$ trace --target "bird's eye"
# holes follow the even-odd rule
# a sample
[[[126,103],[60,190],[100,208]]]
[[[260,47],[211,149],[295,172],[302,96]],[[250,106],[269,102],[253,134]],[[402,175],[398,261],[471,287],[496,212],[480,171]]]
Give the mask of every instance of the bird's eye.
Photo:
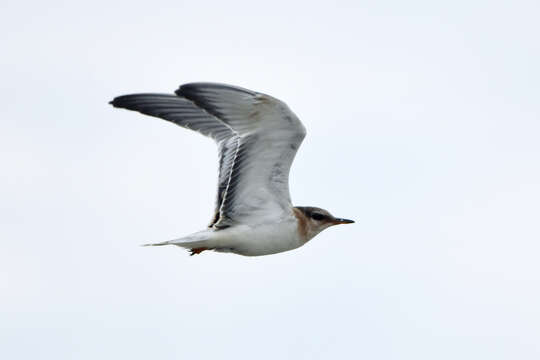
[[[311,216],[311,218],[317,221],[323,220],[326,217],[322,214],[318,213],[313,213]]]

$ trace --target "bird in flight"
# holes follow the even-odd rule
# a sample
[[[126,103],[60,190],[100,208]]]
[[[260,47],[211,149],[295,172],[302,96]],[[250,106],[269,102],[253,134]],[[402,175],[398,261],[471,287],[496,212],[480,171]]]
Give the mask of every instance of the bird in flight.
[[[119,96],[110,102],[114,107],[132,110],[169,121],[185,128],[193,130],[213,139],[218,144],[219,162],[218,189],[214,216],[206,229],[178,239],[146,245],[150,246],[175,245],[188,249],[192,255],[211,250],[249,256],[269,255],[294,249],[303,245],[323,230],[333,225],[354,223],[354,221],[335,217],[325,210],[317,207],[292,206],[288,183],[289,171],[296,153],[306,134],[305,128],[295,114],[281,101],[268,95],[229,85],[214,83],[189,83],[183,85],[173,94],[144,93]]]

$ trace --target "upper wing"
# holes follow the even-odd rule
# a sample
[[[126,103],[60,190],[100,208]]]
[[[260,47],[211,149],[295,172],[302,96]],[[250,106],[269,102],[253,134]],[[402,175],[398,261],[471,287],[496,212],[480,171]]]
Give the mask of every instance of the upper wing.
[[[195,130],[216,140],[220,151],[220,169],[216,215],[210,225],[220,229],[236,223],[256,223],[274,220],[289,214],[291,205],[288,184],[289,170],[297,150],[305,136],[305,130],[302,124],[284,103],[267,95],[232,86],[210,83],[194,83],[181,86],[174,95],[142,94],[121,96],[113,100],[113,106],[134,110],[171,121],[181,126]]]

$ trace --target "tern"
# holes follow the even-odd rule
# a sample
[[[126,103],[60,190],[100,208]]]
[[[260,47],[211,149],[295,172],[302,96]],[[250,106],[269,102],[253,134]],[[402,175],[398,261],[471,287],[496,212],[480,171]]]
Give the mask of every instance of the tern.
[[[144,93],[119,96],[109,103],[115,107],[132,110],[169,121],[185,128],[193,130],[213,139],[218,145],[219,161],[218,189],[214,216],[206,229],[178,239],[145,245],[150,246],[175,245],[188,249],[192,255],[208,250],[233,253],[246,256],[256,256],[273,254],[291,250],[302,246],[326,228],[334,225],[354,223],[354,221],[335,217],[325,210],[317,207],[292,205],[289,190],[289,171],[296,153],[306,134],[305,127],[284,102],[265,94],[230,85],[214,83],[189,83],[183,85],[173,94]]]

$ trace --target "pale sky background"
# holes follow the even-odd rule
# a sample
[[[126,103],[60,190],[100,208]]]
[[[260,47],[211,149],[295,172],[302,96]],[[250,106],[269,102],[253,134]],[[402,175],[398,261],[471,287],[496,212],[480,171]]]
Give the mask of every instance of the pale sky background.
[[[0,359],[540,359],[540,139],[540,4],[536,1],[388,1],[314,2],[95,1],[83,3],[56,1],[3,1],[0,28],[1,45],[0,200]],[[357,220],[356,224],[328,229],[300,250],[258,258],[212,253],[191,257],[178,248],[141,248],[138,244],[172,239],[203,228],[212,216],[217,170],[216,148],[211,140],[158,119],[112,108],[107,102],[117,95],[138,92],[170,92],[190,80],[224,82],[267,93],[286,101],[309,131],[292,168],[291,191],[294,204],[327,207],[334,215]]]

